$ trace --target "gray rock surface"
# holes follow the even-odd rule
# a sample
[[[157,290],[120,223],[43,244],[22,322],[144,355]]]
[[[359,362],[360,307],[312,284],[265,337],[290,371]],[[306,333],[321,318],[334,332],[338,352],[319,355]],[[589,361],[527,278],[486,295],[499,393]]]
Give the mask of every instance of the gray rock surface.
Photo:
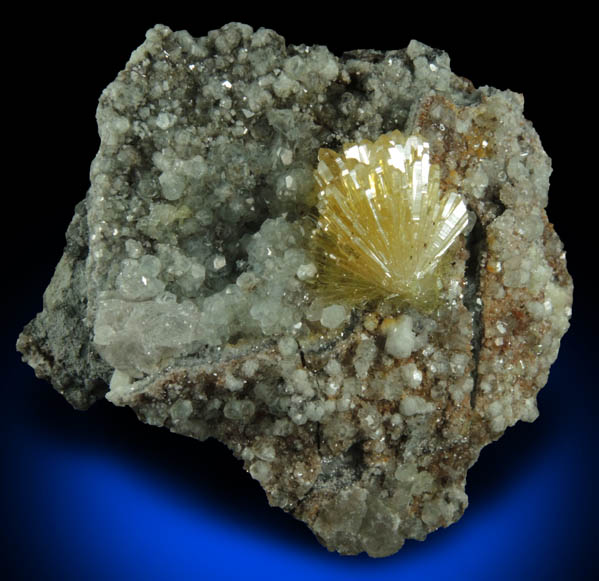
[[[487,87],[478,88],[450,72],[448,55],[413,40],[406,49],[387,52],[360,50],[334,57],[325,47],[288,46],[275,32],[232,23],[199,39],[156,25],[101,97],[97,112],[101,146],[91,168],[91,185],[67,232],[67,247],[44,297],[44,311],[26,326],[17,343],[26,361],[76,407],[84,409],[102,396],[119,406],[130,406],[142,421],[202,440],[213,436],[226,444],[264,488],[270,502],[306,522],[326,548],[348,554],[390,555],[408,538],[423,539],[429,532],[457,521],[466,507],[465,478],[481,449],[518,421],[537,419],[536,395],[545,383],[569,321],[572,293],[563,247],[545,214],[551,166],[537,135],[522,113],[523,96]],[[309,216],[315,205],[313,172],[319,147],[338,150],[342,144],[396,130],[421,134],[430,144],[433,162],[440,164],[442,185],[460,190],[472,215],[468,235],[460,237],[439,308],[429,314],[385,300],[354,309],[328,303],[314,293],[315,268],[308,246]]]

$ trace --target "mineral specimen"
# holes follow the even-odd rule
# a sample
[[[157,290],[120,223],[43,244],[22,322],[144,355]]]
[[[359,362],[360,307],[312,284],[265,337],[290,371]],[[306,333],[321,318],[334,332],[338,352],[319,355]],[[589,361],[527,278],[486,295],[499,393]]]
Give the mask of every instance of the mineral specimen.
[[[488,87],[478,88],[450,72],[448,55],[413,40],[406,49],[386,52],[365,49],[334,57],[325,47],[289,46],[275,32],[232,23],[199,39],[157,25],[101,96],[97,116],[102,145],[91,167],[91,185],[67,232],[67,247],[44,297],[44,309],[22,332],[17,344],[26,361],[77,408],[86,408],[101,396],[120,406],[130,406],[143,421],[202,440],[213,436],[226,444],[264,488],[270,502],[306,522],[326,548],[348,554],[390,555],[408,538],[423,539],[429,532],[457,521],[466,507],[465,478],[481,449],[519,420],[536,420],[536,394],[544,384],[569,322],[572,293],[563,247],[545,213],[551,165],[531,124],[524,119],[522,96]],[[386,161],[365,170],[378,143],[405,153],[407,166],[391,169]],[[420,301],[419,281],[430,275],[435,301]],[[331,179],[330,169],[347,176]],[[420,217],[437,224],[417,224]]]

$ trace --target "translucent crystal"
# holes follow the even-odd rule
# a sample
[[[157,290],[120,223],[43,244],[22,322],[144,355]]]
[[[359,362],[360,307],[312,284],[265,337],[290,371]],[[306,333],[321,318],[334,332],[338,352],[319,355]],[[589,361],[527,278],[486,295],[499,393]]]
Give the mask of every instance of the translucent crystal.
[[[366,140],[345,145],[341,155],[329,149],[320,149],[315,177],[319,187],[319,218],[312,236],[319,269],[319,279],[327,293],[357,301],[386,296],[399,296],[414,304],[424,303],[438,285],[434,276],[443,256],[468,224],[467,207],[461,195],[451,191],[443,192],[440,187],[440,168],[430,162],[429,144],[417,135],[406,137],[398,130],[381,136],[374,142]]]

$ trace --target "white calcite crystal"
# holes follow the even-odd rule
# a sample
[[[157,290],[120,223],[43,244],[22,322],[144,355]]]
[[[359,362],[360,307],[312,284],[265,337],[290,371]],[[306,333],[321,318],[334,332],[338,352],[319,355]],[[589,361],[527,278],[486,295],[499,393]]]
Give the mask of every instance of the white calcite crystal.
[[[291,46],[273,31],[231,23],[201,39],[157,25],[100,98],[97,115],[102,145],[91,166],[91,188],[75,210],[64,255],[44,296],[44,309],[24,330],[17,343],[25,360],[76,407],[84,409],[103,396],[118,406],[130,406],[142,420],[200,440],[213,436],[226,444],[264,488],[270,502],[304,521],[327,548],[346,554],[392,555],[408,539],[424,539],[429,532],[457,521],[466,507],[465,476],[483,448],[518,421],[537,418],[536,396],[545,383],[569,322],[573,288],[561,243],[545,214],[551,166],[535,131],[523,115],[522,95],[474,85],[450,72],[448,55],[413,40],[406,49],[384,52],[361,50],[336,57],[324,47]],[[370,163],[366,181],[356,178],[356,205],[379,199],[367,230],[362,209],[337,220],[344,198],[330,181],[321,197],[315,175],[320,151],[342,152],[344,144],[360,144],[359,157],[382,135],[410,136],[412,162],[431,164],[389,179],[405,181],[402,192],[424,202],[424,213],[412,203],[409,215],[388,217],[405,207],[386,203],[394,191],[367,185],[384,170]],[[366,290],[350,297],[323,291],[323,248],[313,244],[315,226],[324,231],[334,223],[341,229],[326,245],[327,256],[345,256],[347,281],[359,274]],[[363,255],[382,266],[365,276],[357,249],[380,224],[379,249]],[[430,288],[436,300],[420,302],[413,285],[434,270]],[[384,293],[372,292],[378,277],[389,277]],[[413,242],[393,245],[408,230]],[[425,227],[413,225],[420,215],[432,222]],[[412,182],[427,174],[428,188]],[[328,213],[335,195],[341,205]]]
[[[347,315],[346,308],[342,305],[334,304],[324,308],[320,320],[321,324],[328,329],[337,329],[345,320]]]
[[[401,315],[398,320],[391,323],[387,326],[385,346],[385,351],[394,357],[403,358],[409,357],[413,350],[415,345],[415,336],[412,327],[412,318],[408,315]]]

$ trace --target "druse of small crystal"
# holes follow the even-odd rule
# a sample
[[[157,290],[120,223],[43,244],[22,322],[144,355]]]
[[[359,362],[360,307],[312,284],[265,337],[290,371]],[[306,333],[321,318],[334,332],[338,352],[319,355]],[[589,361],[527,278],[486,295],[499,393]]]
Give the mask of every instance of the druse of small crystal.
[[[345,554],[391,555],[408,539],[418,539],[459,519],[466,507],[465,476],[483,448],[517,422],[537,419],[536,394],[545,384],[571,314],[572,288],[562,244],[545,214],[551,165],[531,124],[524,119],[522,95],[474,85],[450,71],[448,55],[415,41],[395,51],[358,50],[335,56],[322,46],[290,46],[275,32],[234,23],[199,38],[156,25],[100,98],[97,115],[102,145],[91,166],[91,186],[67,232],[67,246],[44,297],[44,311],[26,326],[17,343],[24,359],[76,407],[84,409],[103,396],[118,406],[130,406],[141,420],[201,440],[213,437],[225,443],[262,485],[270,502],[305,522],[327,548]],[[366,154],[381,138],[387,149],[375,168]],[[343,179],[327,178],[321,159],[336,164]],[[402,149],[408,165],[388,163]]]

